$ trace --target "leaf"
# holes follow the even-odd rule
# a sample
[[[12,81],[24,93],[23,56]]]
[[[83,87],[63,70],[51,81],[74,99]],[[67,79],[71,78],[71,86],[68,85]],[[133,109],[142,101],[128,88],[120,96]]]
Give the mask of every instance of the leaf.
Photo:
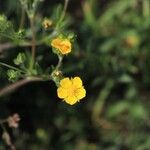
[[[16,32],[15,31],[11,22],[7,20],[6,16],[2,15],[0,15],[0,41],[4,39],[10,39],[14,41],[16,41],[20,39],[21,39],[22,35],[20,31]]]
[[[133,105],[132,106],[130,110],[130,113],[133,118],[136,119],[144,119],[147,115],[146,111],[144,107],[145,106],[140,105],[142,104],[136,103]]]
[[[19,53],[16,58],[15,60],[14,58],[14,64],[19,65],[23,63],[24,63],[24,62],[26,59],[26,57],[24,53]]]
[[[7,70],[8,80],[14,82],[18,79],[21,74],[19,71],[16,71],[12,69],[10,69],[8,71]]]
[[[102,26],[104,26],[108,24],[114,20],[115,21],[114,17],[117,15],[121,15],[123,13],[129,8],[133,6],[134,2],[133,0],[122,0],[118,2],[114,2],[114,4],[108,9],[107,10],[98,20],[98,23]]]
[[[108,108],[107,115],[109,118],[112,118],[117,116],[123,112],[129,109],[130,107],[129,103],[125,101],[120,101],[122,102],[117,102],[117,103],[112,105]]]
[[[118,80],[120,81],[118,82],[127,83],[131,83],[133,79],[132,78],[132,77],[127,74],[123,74]]]

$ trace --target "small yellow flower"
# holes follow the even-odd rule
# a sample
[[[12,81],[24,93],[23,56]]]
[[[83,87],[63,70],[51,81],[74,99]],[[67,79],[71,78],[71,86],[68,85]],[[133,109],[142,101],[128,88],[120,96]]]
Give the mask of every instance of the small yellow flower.
[[[43,23],[43,27],[46,29],[52,25],[53,24],[52,20],[48,19],[44,19]]]
[[[60,81],[60,85],[58,89],[57,88],[57,93],[58,97],[62,99],[67,103],[71,105],[75,104],[75,103],[80,101],[80,100],[86,96],[86,91],[83,86],[82,81],[80,78],[81,77],[76,77],[69,79],[70,78],[65,78]]]
[[[61,54],[67,54],[71,52],[71,50],[72,46],[71,43],[68,39],[56,38],[54,39],[53,39],[51,43],[52,47],[56,48],[57,49],[58,49]]]

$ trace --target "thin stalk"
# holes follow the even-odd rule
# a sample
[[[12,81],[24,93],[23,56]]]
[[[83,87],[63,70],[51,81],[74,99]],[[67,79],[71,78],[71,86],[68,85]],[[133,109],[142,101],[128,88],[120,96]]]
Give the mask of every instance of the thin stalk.
[[[11,69],[22,72],[23,73],[27,73],[25,72],[24,71],[12,66],[5,63],[0,62],[0,65],[4,66]]]
[[[13,37],[12,36],[8,34],[6,35],[5,33],[1,32],[0,33],[1,37],[2,36],[13,40]]]
[[[32,34],[32,46],[31,44],[32,48],[32,50],[31,48],[33,62],[32,66],[32,68],[35,62],[35,59],[36,47],[35,32],[34,25],[34,16],[32,17],[30,17],[30,23]]]
[[[58,63],[55,69],[55,70],[59,70],[59,68],[60,68],[62,64],[63,56],[58,56],[58,60],[59,58]]]
[[[56,26],[56,29],[58,29],[59,25],[63,20],[66,14],[66,11],[68,6],[69,0],[65,0],[63,11],[61,16]]]
[[[39,77],[29,77],[31,78],[26,79],[28,78],[20,80],[3,88],[4,89],[0,89],[0,97],[1,97],[9,93],[10,93],[20,87],[28,83],[32,82],[41,81],[45,81],[43,78]]]
[[[17,46],[24,47],[28,47],[32,46],[32,42],[30,41],[21,41],[18,43],[4,43],[0,44],[0,52],[4,51],[2,50],[13,48]],[[35,46],[39,46],[46,43],[46,41],[56,36],[57,34],[58,33],[54,30],[50,36],[46,36],[46,37],[36,41],[35,44]]]
[[[111,91],[114,86],[114,83],[112,79],[108,79],[104,87],[100,92],[96,101],[95,102],[93,106],[92,116],[93,124],[94,122],[96,126],[99,121],[100,123],[100,116],[103,110],[105,103],[105,102],[109,95]]]
[[[22,9],[21,15],[20,26],[19,24],[19,29],[22,29],[24,24],[25,18],[25,11],[26,10]]]

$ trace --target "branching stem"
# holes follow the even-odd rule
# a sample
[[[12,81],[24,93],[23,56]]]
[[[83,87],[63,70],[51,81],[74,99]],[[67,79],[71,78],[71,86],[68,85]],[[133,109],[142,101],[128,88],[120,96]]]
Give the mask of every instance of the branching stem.
[[[23,73],[27,73],[25,72],[24,71],[12,66],[5,63],[0,62],[0,65],[4,66],[11,69],[22,72]]]

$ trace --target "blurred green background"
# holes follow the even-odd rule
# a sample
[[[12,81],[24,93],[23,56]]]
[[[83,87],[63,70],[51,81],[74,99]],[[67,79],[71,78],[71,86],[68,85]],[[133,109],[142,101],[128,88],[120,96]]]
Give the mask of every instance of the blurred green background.
[[[76,36],[73,53],[65,58],[62,70],[65,76],[79,76],[83,79],[85,87],[87,91],[87,96],[79,103],[73,106],[68,105],[57,98],[56,88],[54,82],[38,82],[30,83],[20,88],[12,93],[0,98],[0,118],[4,118],[16,112],[20,114],[21,120],[19,129],[11,131],[15,145],[20,150],[149,150],[150,148],[150,64],[150,0],[70,0],[67,11],[65,29],[74,32]],[[46,0],[41,3],[38,9],[36,16],[36,32],[37,30],[36,40],[44,36],[43,32],[40,28],[42,22],[42,18],[47,17],[51,18],[57,9],[59,5],[63,5],[64,1],[58,0]],[[6,15],[10,21],[12,21],[16,30],[19,28],[21,9],[20,4],[18,0],[0,0],[0,14]],[[41,65],[45,69],[51,65],[57,63],[57,57],[51,52],[51,48],[43,44],[37,47],[37,54],[44,56]],[[2,51],[0,56],[0,60],[12,64],[13,60],[19,52],[31,49],[29,48],[20,47],[16,47]],[[1,69],[0,80],[1,84],[1,88],[5,85],[9,84],[5,75],[6,69]],[[28,28],[29,22],[25,16],[25,23],[26,33],[31,32]],[[4,143],[0,139],[0,150],[4,150]]]

